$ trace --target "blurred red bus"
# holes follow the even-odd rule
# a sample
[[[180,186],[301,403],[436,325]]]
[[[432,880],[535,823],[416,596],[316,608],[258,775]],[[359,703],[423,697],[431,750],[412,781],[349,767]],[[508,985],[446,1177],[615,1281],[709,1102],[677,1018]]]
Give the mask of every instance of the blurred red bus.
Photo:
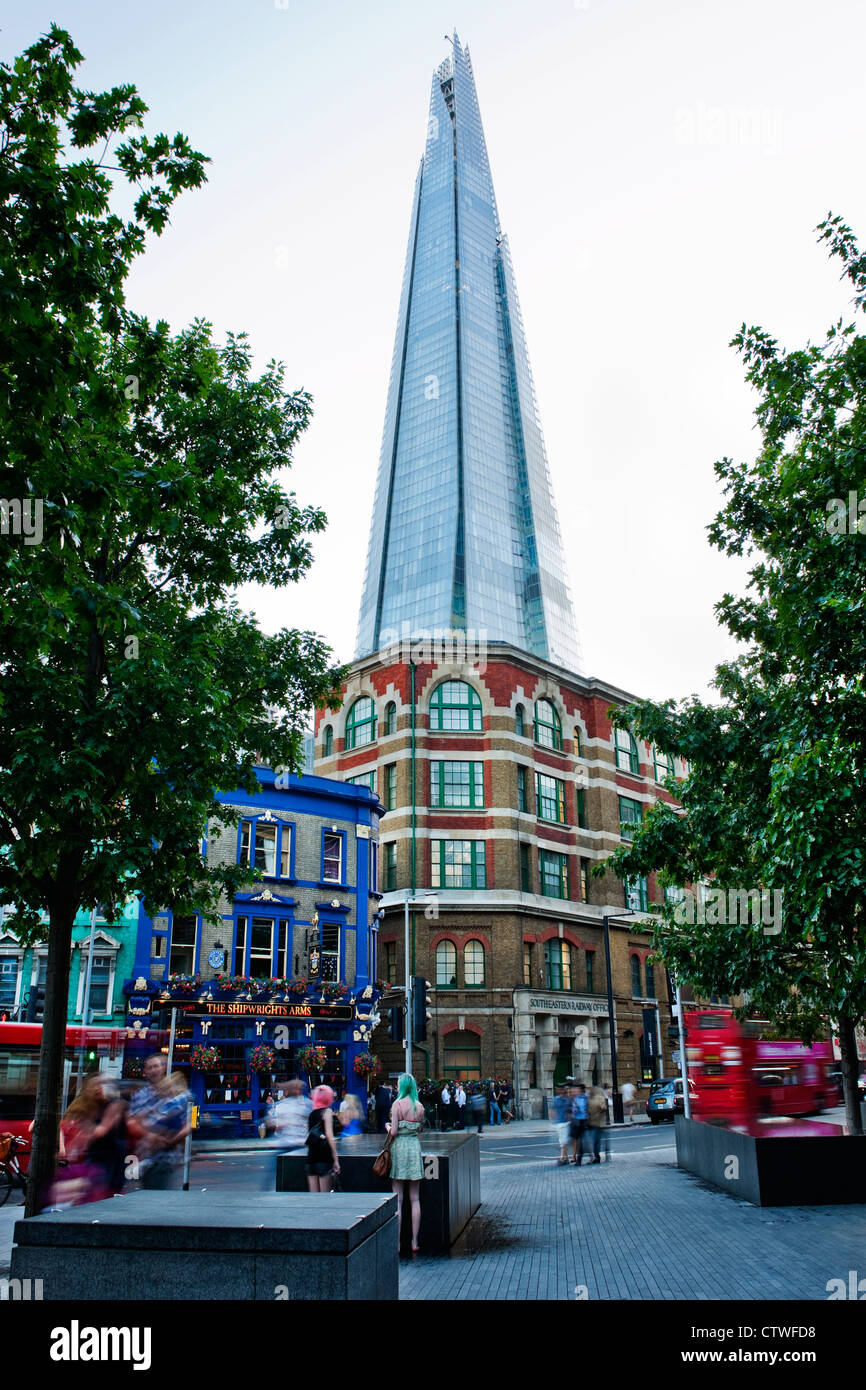
[[[0,1133],[10,1133],[28,1137],[30,1125],[34,1117],[42,1031],[42,1024],[0,1022]],[[126,1034],[124,1029],[90,1026],[86,1029],[67,1025],[66,1029],[62,1103],[64,1108],[75,1095],[75,1086],[82,1045],[84,1049],[84,1073],[101,1070],[120,1076]]]
[[[743,1125],[768,1116],[799,1116],[820,1112],[840,1103],[841,1091],[830,1075],[835,1066],[831,1042],[825,1041],[808,1046],[798,1040],[778,1040],[761,1036],[772,1027],[765,1022],[748,1020],[741,1024],[730,1012],[718,1010],[697,1010],[686,1013],[688,1070],[698,1096],[691,1105],[694,1119],[724,1121],[733,1125]]]

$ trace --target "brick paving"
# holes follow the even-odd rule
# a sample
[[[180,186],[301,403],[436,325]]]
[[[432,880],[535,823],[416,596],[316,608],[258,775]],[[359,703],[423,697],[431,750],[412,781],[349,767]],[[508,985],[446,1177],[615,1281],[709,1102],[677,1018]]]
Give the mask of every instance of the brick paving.
[[[431,1257],[401,1262],[400,1298],[423,1300],[574,1300],[576,1286],[585,1285],[589,1300],[827,1299],[826,1283],[855,1269],[866,1275],[866,1205],[839,1207],[757,1208],[711,1188],[676,1167],[674,1146],[615,1155],[609,1164],[559,1167],[549,1158],[482,1165],[482,1207],[448,1258]]]

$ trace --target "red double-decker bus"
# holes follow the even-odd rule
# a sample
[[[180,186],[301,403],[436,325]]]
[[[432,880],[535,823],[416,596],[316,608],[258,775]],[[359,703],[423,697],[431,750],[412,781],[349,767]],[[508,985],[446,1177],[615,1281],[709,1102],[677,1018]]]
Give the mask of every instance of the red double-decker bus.
[[[771,1116],[799,1116],[818,1113],[840,1103],[841,1091],[830,1075],[835,1065],[830,1041],[806,1045],[801,1041],[763,1036],[772,1030],[768,1023],[752,1019],[741,1023],[727,1010],[694,1010],[686,1014],[688,1071],[697,1093],[692,1103],[693,1118],[743,1126]]]
[[[30,1125],[34,1117],[42,1031],[42,1024],[0,1022],[0,1133],[9,1133],[28,1137]],[[124,1029],[90,1026],[86,1028],[66,1025],[63,1083],[63,1101],[64,1107],[74,1097],[76,1079],[84,1048],[83,1073],[99,1070],[120,1074],[126,1033]]]

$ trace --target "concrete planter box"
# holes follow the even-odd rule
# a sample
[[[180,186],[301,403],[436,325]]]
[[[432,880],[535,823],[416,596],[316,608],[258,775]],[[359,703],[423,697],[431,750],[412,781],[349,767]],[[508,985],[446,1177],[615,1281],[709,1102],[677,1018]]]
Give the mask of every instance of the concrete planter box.
[[[347,1194],[245,1195],[139,1191],[126,1196],[16,1222],[10,1277],[42,1279],[45,1301],[112,1300],[141,1301],[166,1299],[248,1301],[303,1300],[395,1300],[399,1296],[395,1197]]]
[[[866,1204],[866,1136],[754,1136],[676,1115],[675,1128],[678,1167],[691,1172],[724,1191],[761,1206]]]
[[[425,1253],[450,1248],[480,1205],[480,1149],[477,1132],[424,1133],[421,1138],[425,1176],[420,1189],[421,1211],[420,1246]],[[345,1193],[383,1194],[391,1191],[390,1180],[382,1181],[372,1171],[375,1158],[382,1148],[385,1135],[356,1135],[340,1139],[338,1147],[341,1170],[341,1185]],[[298,1193],[307,1191],[305,1152],[281,1155],[277,1161],[277,1192]],[[411,1213],[408,1201],[404,1201],[401,1248],[407,1251],[411,1249]]]

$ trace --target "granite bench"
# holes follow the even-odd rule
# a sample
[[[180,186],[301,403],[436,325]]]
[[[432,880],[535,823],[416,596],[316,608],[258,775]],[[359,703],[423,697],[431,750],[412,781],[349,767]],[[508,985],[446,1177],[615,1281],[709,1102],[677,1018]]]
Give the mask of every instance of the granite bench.
[[[425,1131],[421,1136],[424,1176],[420,1189],[421,1212],[420,1245],[423,1252],[443,1251],[451,1247],[481,1204],[480,1179],[480,1149],[477,1132],[430,1133]],[[345,1193],[383,1194],[391,1191],[391,1181],[379,1179],[373,1172],[373,1163],[384,1142],[384,1136],[368,1134],[340,1138],[338,1142],[341,1187]],[[306,1191],[305,1151],[281,1155],[277,1160],[277,1192],[298,1193]],[[411,1248],[411,1210],[408,1200],[404,1202],[400,1249],[408,1252]]]
[[[142,1191],[16,1222],[10,1277],[42,1279],[44,1300],[204,1300],[253,1301],[398,1299],[398,1263],[395,1197],[376,1194],[231,1194]]]

